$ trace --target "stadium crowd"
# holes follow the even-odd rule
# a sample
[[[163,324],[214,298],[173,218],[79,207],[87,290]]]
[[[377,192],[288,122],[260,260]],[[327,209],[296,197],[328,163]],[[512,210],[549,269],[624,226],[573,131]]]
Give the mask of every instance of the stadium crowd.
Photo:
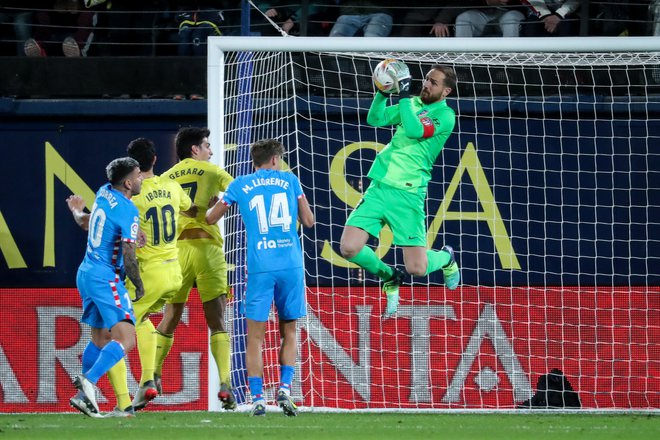
[[[594,36],[659,35],[660,0],[589,1],[581,0],[450,0],[437,7],[421,0],[405,1],[399,0],[373,1],[369,0],[279,1],[249,1],[244,9],[241,0],[144,0],[139,2],[128,0],[35,0],[28,3],[16,0],[0,0],[0,56],[116,56],[205,55],[205,39],[211,35],[222,35],[366,36],[472,37],[481,36]],[[250,27],[242,26],[242,10],[250,10]]]

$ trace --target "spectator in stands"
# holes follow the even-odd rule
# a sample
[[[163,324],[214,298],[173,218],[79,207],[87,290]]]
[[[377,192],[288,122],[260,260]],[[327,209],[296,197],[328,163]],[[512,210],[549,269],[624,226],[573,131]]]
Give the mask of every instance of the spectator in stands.
[[[375,2],[368,0],[344,0],[340,2],[340,14],[330,33],[330,37],[351,37],[357,35],[361,30],[365,37],[386,37],[391,34],[393,22],[392,1],[386,0],[379,2]]]
[[[629,34],[628,24],[630,17],[630,6],[627,1],[616,3],[599,3],[590,6],[589,11],[589,35],[596,36],[621,36]]]
[[[579,20],[576,12],[580,5],[580,0],[527,0],[528,5],[528,17],[522,24],[521,32],[523,36],[528,37],[551,36],[574,36],[579,34]]]
[[[15,44],[16,49],[11,51],[20,56],[24,54],[24,42],[30,38],[31,34],[30,24],[32,19],[32,11],[24,8],[25,1],[20,0],[2,0],[0,3],[0,25],[3,27],[1,35],[6,36]]]
[[[401,37],[417,37],[431,35],[437,37],[448,37],[452,36],[452,28],[457,16],[471,7],[484,6],[484,0],[448,0],[443,7],[435,8],[429,8],[427,1],[418,1],[413,4],[414,8],[405,15],[403,21],[403,26],[401,32]]]
[[[286,34],[294,27],[294,20],[292,17],[296,10],[285,0],[275,0],[273,1],[263,1],[255,3],[258,9],[251,8],[251,34],[259,36],[277,36],[281,35],[280,31],[271,23],[271,21],[278,25]]]
[[[522,7],[519,1],[515,0],[485,0],[486,5],[491,7],[466,10],[456,17],[456,37],[478,37],[492,35],[496,34],[505,37],[520,37],[520,24],[525,18],[526,8]]]
[[[34,37],[26,40],[24,44],[24,51],[27,56],[45,56],[49,54],[63,53],[67,57],[87,56],[94,38],[94,31],[96,20],[96,12],[84,9],[83,0],[57,0],[51,3],[50,10],[38,10],[35,15],[34,32]],[[61,46],[61,53],[56,47]]]
[[[328,36],[331,30],[333,25],[337,20],[339,13],[339,7],[335,4],[328,5],[328,2],[318,1],[320,2],[310,2],[310,6],[307,15],[307,29],[304,36]],[[294,19],[298,22],[299,32],[302,32],[301,21],[303,17],[301,8],[299,13],[294,16]],[[293,32],[295,35],[295,27]]]
[[[193,1],[188,3],[185,7],[179,7],[179,11],[177,15],[178,27],[178,55],[183,56],[205,56],[207,52],[207,38],[210,36],[221,36],[220,25],[225,19],[221,10],[213,8],[213,1]]]
[[[169,6],[167,0],[150,0],[137,2],[133,0],[113,0],[100,6],[106,9],[102,16],[102,28],[106,29],[100,39],[100,51],[101,55],[124,56],[149,56],[154,55],[154,42],[158,28],[156,22],[161,11],[169,11]]]
[[[337,8],[329,8],[324,1],[310,1],[307,6],[307,35],[312,36],[328,36],[330,29],[330,21],[334,22],[337,18],[336,11]],[[296,8],[290,7],[284,10],[284,15],[288,17],[281,25],[282,30],[291,35],[300,35],[301,21],[303,14],[303,6]]]

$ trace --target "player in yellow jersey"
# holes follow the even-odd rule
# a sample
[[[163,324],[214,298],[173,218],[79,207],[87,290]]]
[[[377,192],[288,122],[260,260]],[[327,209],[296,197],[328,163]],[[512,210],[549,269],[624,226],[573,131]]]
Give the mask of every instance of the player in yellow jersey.
[[[133,304],[136,320],[136,333],[142,371],[139,388],[132,402],[133,409],[139,410],[145,407],[149,401],[156,397],[157,391],[154,381],[154,373],[156,361],[156,330],[149,317],[150,313],[159,312],[165,303],[178,292],[182,284],[181,268],[178,261],[177,228],[179,221],[186,215],[193,216],[198,212],[191,199],[178,183],[168,178],[157,176],[152,172],[156,159],[156,152],[153,142],[144,138],[139,138],[132,141],[127,148],[128,155],[138,161],[144,178],[141,194],[132,200],[137,207],[140,215],[140,227],[146,237],[145,245],[137,250],[137,256],[141,274],[145,287],[145,296]],[[132,284],[127,283],[128,290],[132,294],[134,290]]]
[[[167,302],[163,319],[157,329],[156,335],[158,342],[155,377],[157,387],[159,388],[163,362],[172,345],[174,332],[181,318],[191,288],[196,284],[203,306],[206,321],[211,334],[209,347],[217,365],[221,385],[218,395],[224,409],[232,410],[236,408],[236,400],[231,387],[230,374],[230,343],[224,320],[224,315],[229,287],[227,281],[227,267],[223,251],[223,240],[217,225],[206,224],[204,210],[200,209],[195,218],[181,218],[178,228],[179,234],[178,246],[183,278],[183,285],[177,294]],[[162,175],[178,182],[188,193],[197,207],[207,207],[212,198],[214,202],[220,192],[224,191],[233,179],[231,175],[218,166],[208,162],[213,154],[208,141],[209,130],[205,128],[188,127],[180,129],[176,136],[175,143],[177,155],[180,161]]]

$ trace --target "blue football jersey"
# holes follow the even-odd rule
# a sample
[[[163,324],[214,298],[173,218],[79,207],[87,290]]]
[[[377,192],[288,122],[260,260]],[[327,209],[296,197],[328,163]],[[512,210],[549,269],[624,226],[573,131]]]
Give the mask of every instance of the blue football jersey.
[[[136,241],[138,229],[139,214],[135,205],[119,191],[114,190],[109,183],[100,188],[96,195],[95,202],[90,215],[86,253],[80,269],[86,271],[94,271],[101,277],[112,276],[122,270],[123,264],[122,241]]]
[[[299,180],[293,173],[269,169],[262,169],[251,174],[238,177],[229,185],[221,201],[228,206],[237,203],[245,226],[247,237],[247,273],[256,273],[303,267],[301,243],[296,229],[298,214],[298,198],[304,196]]]

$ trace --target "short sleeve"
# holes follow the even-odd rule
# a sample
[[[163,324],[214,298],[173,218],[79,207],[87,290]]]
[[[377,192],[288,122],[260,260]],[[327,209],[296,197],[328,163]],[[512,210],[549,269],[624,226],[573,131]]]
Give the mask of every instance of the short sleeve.
[[[223,168],[217,167],[219,168],[218,175],[218,184],[221,191],[226,191],[229,185],[234,179],[229,173],[222,169]]]
[[[293,175],[292,176],[292,188],[294,192],[294,194],[296,198],[297,199],[304,195],[301,184],[297,176]]]

